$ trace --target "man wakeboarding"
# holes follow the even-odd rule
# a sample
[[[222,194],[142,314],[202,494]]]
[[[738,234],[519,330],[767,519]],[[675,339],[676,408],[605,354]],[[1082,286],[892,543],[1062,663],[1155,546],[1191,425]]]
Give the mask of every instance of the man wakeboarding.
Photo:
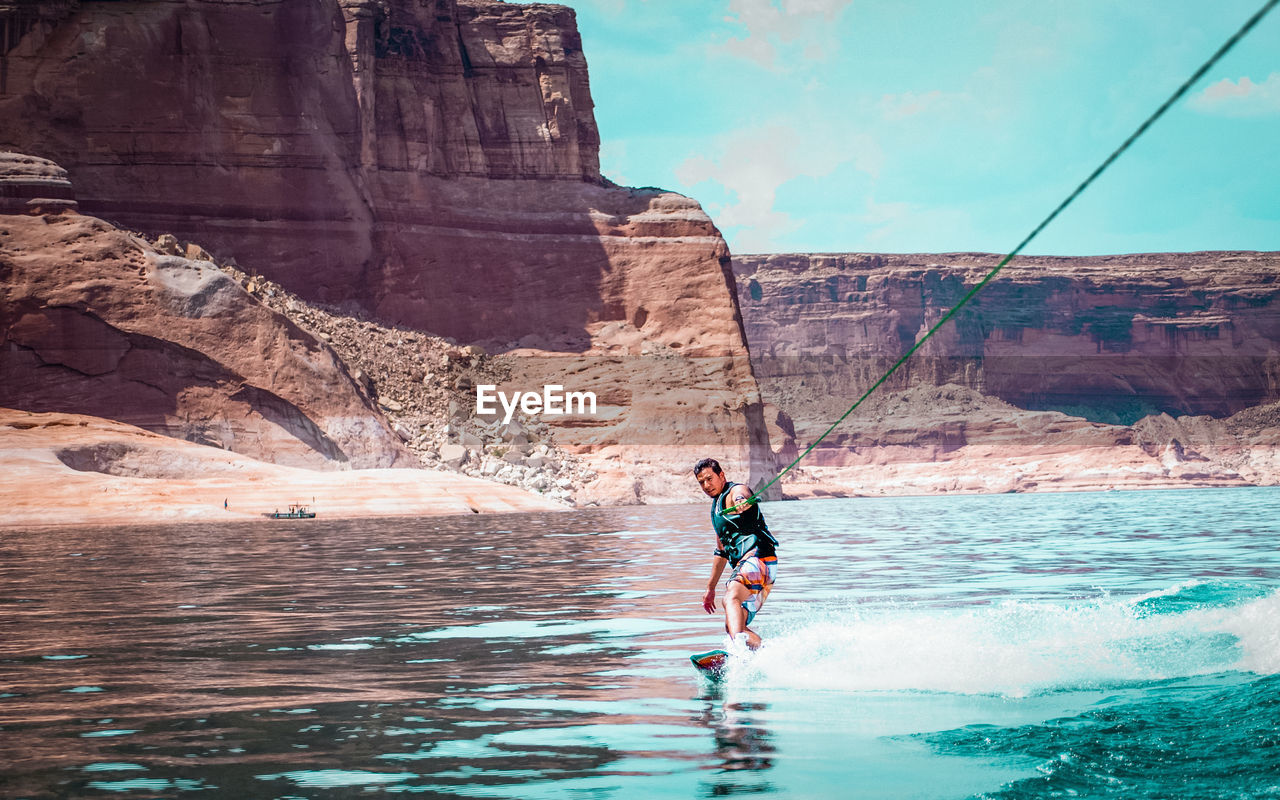
[[[756,501],[746,502],[752,494],[746,485],[730,482],[715,459],[704,458],[695,465],[694,474],[704,492],[713,499],[711,515],[716,541],[711,574],[703,600],[703,607],[709,615],[716,612],[716,588],[726,566],[732,569],[724,594],[725,629],[729,640],[727,648],[731,653],[742,655],[761,646],[761,637],[748,627],[763,605],[774,583],[777,561],[776,552],[777,542],[768,529]]]

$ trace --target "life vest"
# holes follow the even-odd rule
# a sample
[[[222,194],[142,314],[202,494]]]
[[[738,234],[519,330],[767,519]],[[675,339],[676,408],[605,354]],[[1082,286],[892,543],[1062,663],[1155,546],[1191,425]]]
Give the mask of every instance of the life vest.
[[[726,558],[733,567],[754,550],[756,556],[776,556],[777,541],[769,531],[758,505],[754,502],[737,515],[727,516],[722,513],[726,501],[730,495],[731,489],[739,484],[728,482],[722,492],[713,500],[711,511],[712,524],[720,546],[714,554]]]

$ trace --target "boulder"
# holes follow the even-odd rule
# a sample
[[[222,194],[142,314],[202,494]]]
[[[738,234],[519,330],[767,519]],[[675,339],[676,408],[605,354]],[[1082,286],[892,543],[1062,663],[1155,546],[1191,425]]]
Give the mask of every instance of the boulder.
[[[188,243],[183,254],[188,259],[194,261],[214,262],[214,257],[200,245],[192,243]]]
[[[452,468],[458,468],[467,458],[470,452],[467,448],[461,445],[452,443],[443,444],[439,449],[439,456],[441,461]]]
[[[161,234],[156,240],[154,245],[157,252],[165,255],[176,256],[185,256],[185,249],[175,236],[171,234]]]

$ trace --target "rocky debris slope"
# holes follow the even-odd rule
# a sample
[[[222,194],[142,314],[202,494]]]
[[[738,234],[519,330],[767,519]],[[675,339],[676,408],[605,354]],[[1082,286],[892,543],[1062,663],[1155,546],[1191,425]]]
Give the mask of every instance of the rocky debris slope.
[[[1075,258],[1019,258],[808,457],[803,470],[786,484],[788,492],[923,492],[964,489],[978,491],[1280,482],[1275,456],[1280,432],[1269,422],[1280,388],[1280,253],[1187,253]],[[785,430],[775,427],[775,446],[807,447],[1000,258],[981,254],[905,255],[835,254],[734,257],[734,266],[752,358],[765,401],[777,407]]]
[[[282,464],[320,468],[365,468],[404,465],[411,457],[359,389],[335,352],[281,315],[268,310],[208,260],[161,253],[146,240],[96,218],[66,212],[49,215],[0,215],[0,406],[32,411],[78,413],[118,420],[156,432]]]
[[[510,378],[511,366],[472,345],[460,346],[449,340],[416,331],[383,325],[363,317],[309,303],[262,276],[248,274],[229,263],[222,268],[254,297],[334,348],[366,395],[374,401],[408,449],[416,454],[423,467],[456,472],[538,492],[562,503],[574,504],[576,492],[598,476],[578,458],[555,445],[555,432],[545,423],[518,411],[505,423],[500,415],[476,415],[475,385],[502,383]],[[164,236],[157,246],[173,248],[184,247],[173,236]]]
[[[324,519],[377,516],[404,516],[556,510],[564,506],[534,494],[459,475],[408,469],[373,469],[350,472],[319,471],[281,466],[155,434],[125,424],[88,416],[57,413],[39,414],[0,408],[0,460],[6,479],[0,483],[1,528],[56,525],[173,523],[262,519],[263,515],[302,502]]]
[[[168,232],[234,259],[315,304],[357,310],[387,326],[445,336],[498,353],[519,349],[509,388],[528,392],[572,374],[610,394],[609,412],[587,420],[558,420],[561,446],[574,449],[602,475],[589,494],[603,503],[687,499],[687,461],[712,452],[756,479],[772,469],[762,405],[745,347],[725,242],[698,203],[670,192],[617,187],[600,176],[597,134],[582,42],[571,10],[560,6],[475,0],[337,0],[268,4],[204,0],[175,3],[123,0],[80,4],[31,27],[7,55],[7,93],[0,95],[0,143],[53,158],[70,170],[82,208],[153,237]],[[185,76],[158,87],[155,75]],[[665,354],[655,365],[645,353]]]

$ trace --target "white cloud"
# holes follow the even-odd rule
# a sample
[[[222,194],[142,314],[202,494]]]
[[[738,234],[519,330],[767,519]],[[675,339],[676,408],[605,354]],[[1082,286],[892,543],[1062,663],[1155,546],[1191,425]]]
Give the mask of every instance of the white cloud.
[[[887,120],[898,120],[919,114],[936,107],[942,102],[944,95],[940,90],[932,90],[927,92],[919,93],[912,91],[896,94],[886,94],[881,97],[880,106],[883,117]]]
[[[882,166],[883,154],[875,141],[865,134],[843,130],[806,130],[802,133],[790,125],[777,123],[770,125],[745,129],[729,137],[714,156],[698,155],[685,160],[676,170],[676,177],[683,185],[692,187],[707,180],[719,184],[730,199],[718,207],[709,203],[708,208],[719,227],[731,232],[735,250],[742,252],[767,252],[778,237],[798,228],[800,223],[789,214],[775,208],[779,188],[798,177],[823,178],[845,163],[874,177]]]
[[[1247,76],[1235,81],[1226,78],[1209,86],[1191,98],[1189,105],[1192,109],[1205,113],[1233,116],[1256,116],[1280,113],[1280,73],[1274,72],[1260,83],[1255,83]]]
[[[777,66],[779,51],[785,46],[800,45],[800,55],[809,60],[823,60],[839,48],[839,40],[833,24],[853,0],[730,0],[728,20],[746,28],[744,37],[731,39],[724,47],[729,53],[755,62],[766,68],[773,69]]]
[[[623,139],[604,139],[601,143],[599,157],[601,173],[610,180],[621,185],[631,185],[631,181],[626,172],[626,167],[629,163],[627,141]]]
[[[870,196],[866,202],[865,211],[857,220],[873,228],[864,237],[865,242],[882,250],[894,252],[940,252],[957,249],[957,245],[972,241],[972,221],[970,215],[962,209],[923,206],[900,201],[878,202]]]

